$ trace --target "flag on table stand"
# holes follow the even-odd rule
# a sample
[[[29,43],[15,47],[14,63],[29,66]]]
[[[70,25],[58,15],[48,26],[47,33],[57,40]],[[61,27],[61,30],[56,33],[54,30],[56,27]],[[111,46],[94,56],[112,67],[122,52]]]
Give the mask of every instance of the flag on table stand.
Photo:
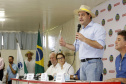
[[[35,68],[35,74],[40,73],[44,73],[44,60],[42,48],[41,39],[40,35],[40,31],[38,29],[38,33],[37,46],[36,55]]]
[[[23,59],[20,48],[18,41],[17,43],[17,61],[18,65],[17,63],[18,67],[18,72],[20,77],[20,74],[22,76],[25,74],[23,73],[28,73],[27,68]]]
[[[55,53],[62,53],[61,48],[60,44],[59,46],[59,41],[61,38],[61,29],[58,37],[58,38],[56,42],[55,51]]]

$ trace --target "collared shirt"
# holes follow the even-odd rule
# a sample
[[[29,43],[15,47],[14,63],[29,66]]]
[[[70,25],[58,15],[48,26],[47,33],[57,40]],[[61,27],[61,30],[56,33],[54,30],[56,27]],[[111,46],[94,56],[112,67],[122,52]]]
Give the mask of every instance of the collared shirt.
[[[57,68],[57,73],[66,73],[67,75],[67,73],[71,75],[74,75],[74,69],[71,65],[66,62],[65,63],[63,66],[63,69],[61,69],[61,66],[59,63],[60,67]],[[71,67],[70,68],[70,66],[71,66]]]
[[[56,72],[58,67],[60,67],[58,63],[57,62],[56,66],[52,65],[47,69],[45,73],[47,73],[49,75],[54,75]]]
[[[28,73],[35,73],[35,59],[30,60],[32,61],[25,60],[26,68],[27,66]]]
[[[86,27],[81,29],[80,33],[87,38],[91,40],[92,40],[96,41],[104,47],[105,45],[105,40],[106,34],[105,30],[100,24],[96,23],[95,24],[92,20]],[[75,46],[77,52],[79,49],[79,59],[92,58],[102,58],[103,56],[104,49],[97,49],[92,47],[84,42],[83,42],[79,40],[78,40],[74,42],[74,46]]]
[[[116,69],[116,78],[126,78],[126,65],[125,67],[126,61],[126,53],[123,58],[122,60],[121,58],[121,54],[117,56],[116,59],[115,63]]]
[[[8,77],[8,81],[12,80],[10,79],[12,78],[16,78],[16,74],[13,74],[9,66],[7,68]],[[12,67],[16,72],[17,68],[17,65],[13,63],[12,66]]]

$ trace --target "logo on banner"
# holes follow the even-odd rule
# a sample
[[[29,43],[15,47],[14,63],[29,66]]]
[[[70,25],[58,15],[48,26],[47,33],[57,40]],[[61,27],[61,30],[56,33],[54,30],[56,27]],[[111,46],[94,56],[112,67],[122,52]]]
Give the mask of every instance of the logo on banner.
[[[117,30],[114,31],[117,32],[121,31],[121,29],[117,29]]]
[[[111,63],[112,61],[113,63],[113,58],[114,60],[113,55],[110,55],[109,59]]]
[[[105,67],[103,70],[103,74],[106,75],[107,73],[107,71]]]
[[[126,5],[126,0],[122,0],[123,5]]]
[[[111,37],[113,33],[112,29],[110,29],[109,32],[109,36]]]
[[[126,24],[124,27],[124,30],[126,30]]]
[[[95,15],[98,16],[99,12],[100,11],[96,10]]]
[[[102,58],[103,61],[108,59],[106,58]]]
[[[115,70],[109,70],[109,73],[115,73]]]
[[[118,20],[119,22],[120,17],[119,14],[116,14],[115,18],[117,22]]]
[[[105,24],[105,19],[103,19],[102,22],[102,26],[106,25]]]
[[[106,50],[106,44],[104,47],[104,50]]]
[[[108,6],[108,11],[111,11],[112,7],[110,3]]]
[[[23,68],[23,65],[20,61],[18,64],[18,68],[21,69]]]

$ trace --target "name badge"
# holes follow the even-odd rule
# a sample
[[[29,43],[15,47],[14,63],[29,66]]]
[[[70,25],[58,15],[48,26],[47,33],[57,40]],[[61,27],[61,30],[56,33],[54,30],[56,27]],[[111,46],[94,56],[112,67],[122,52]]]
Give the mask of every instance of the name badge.
[[[42,73],[41,76],[41,81],[49,81],[48,78],[47,73]]]
[[[64,73],[57,73],[56,78],[56,82],[65,82],[65,80]]]
[[[28,73],[27,75],[27,79],[25,80],[33,80],[34,78],[34,73]]]

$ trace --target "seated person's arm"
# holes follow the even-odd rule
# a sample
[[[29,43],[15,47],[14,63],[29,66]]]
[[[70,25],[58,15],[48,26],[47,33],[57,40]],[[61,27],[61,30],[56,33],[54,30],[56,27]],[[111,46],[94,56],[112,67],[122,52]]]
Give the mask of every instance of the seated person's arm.
[[[110,79],[104,81],[106,82],[119,82],[126,83],[126,78],[114,78]]]
[[[70,74],[70,78],[73,79],[80,80],[79,75],[80,77],[80,67],[77,72],[75,73],[77,74],[71,75]],[[75,77],[74,78],[74,76],[75,76]]]
[[[76,75],[70,75],[70,79],[74,79],[78,80],[78,76]],[[75,77],[74,78],[74,76],[75,76]]]

